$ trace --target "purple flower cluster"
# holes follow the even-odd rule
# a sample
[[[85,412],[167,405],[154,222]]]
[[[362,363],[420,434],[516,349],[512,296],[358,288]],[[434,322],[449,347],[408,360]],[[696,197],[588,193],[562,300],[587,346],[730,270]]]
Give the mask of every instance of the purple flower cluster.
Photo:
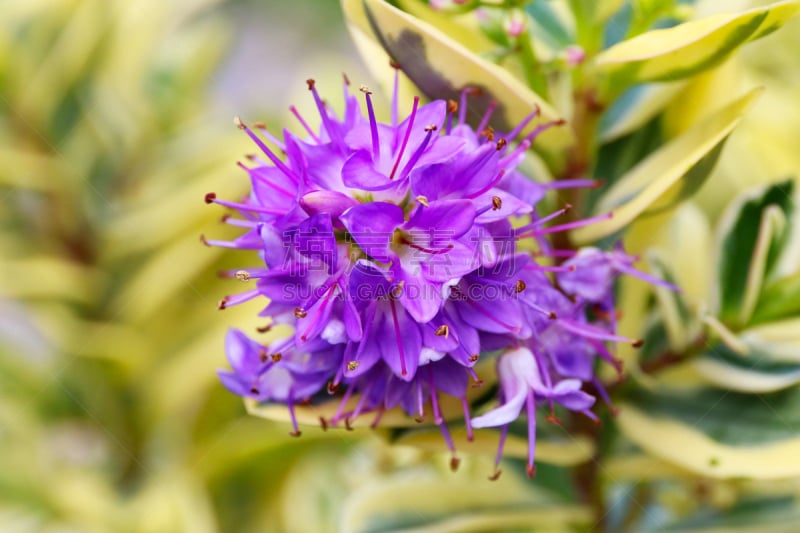
[[[437,101],[421,106],[416,98],[409,116],[399,120],[396,89],[389,124],[377,121],[370,92],[362,87],[367,116],[345,83],[345,110],[341,119],[328,108],[309,79],[308,84],[322,120],[316,131],[292,108],[306,134],[303,139],[286,131],[279,140],[258,123],[252,128],[237,122],[263,152],[245,168],[252,185],[250,194],[240,202],[223,201],[210,192],[205,201],[228,207],[239,214],[224,220],[247,231],[233,242],[205,240],[206,244],[257,251],[265,266],[226,273],[256,285],[252,290],[221,300],[220,309],[263,296],[270,301],[262,313],[273,324],[291,324],[295,334],[266,346],[237,330],[229,331],[225,348],[232,370],[219,372],[223,384],[233,393],[261,401],[287,404],[296,435],[300,435],[294,407],[324,392],[342,397],[337,411],[324,426],[349,425],[353,419],[371,412],[376,425],[384,411],[398,407],[419,420],[430,413],[458,461],[440,405],[442,394],[461,400],[468,436],[475,427],[501,427],[504,433],[525,408],[530,434],[529,474],[533,475],[536,406],[558,404],[591,417],[595,398],[581,389],[589,381],[602,391],[593,371],[597,355],[614,364],[613,342],[637,342],[615,334],[613,282],[622,272],[645,276],[631,267],[632,259],[621,251],[555,250],[549,244],[548,235],[590,223],[591,219],[553,226],[548,224],[570,207],[542,217],[536,210],[548,187],[590,187],[592,180],[577,180],[545,186],[531,181],[515,170],[537,135],[555,123],[542,123],[526,136],[521,134],[538,113],[534,111],[504,137],[490,129],[491,107],[474,130],[464,119],[471,90],[463,91],[460,103]],[[500,407],[471,419],[467,391],[480,381],[474,367],[482,354],[497,353]],[[522,252],[517,242],[530,239],[537,252]],[[538,263],[537,257],[562,261],[557,267]]]

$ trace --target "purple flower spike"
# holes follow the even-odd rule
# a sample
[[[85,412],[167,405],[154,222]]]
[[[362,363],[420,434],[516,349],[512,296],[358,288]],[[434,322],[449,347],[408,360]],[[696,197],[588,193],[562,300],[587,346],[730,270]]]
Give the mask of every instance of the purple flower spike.
[[[345,112],[340,119],[323,101],[312,79],[307,85],[319,114],[318,128],[290,107],[306,133],[300,137],[284,131],[281,139],[269,133],[264,125],[236,122],[261,151],[245,169],[252,189],[244,199],[228,201],[209,193],[204,199],[239,213],[223,220],[244,230],[234,241],[203,240],[207,245],[256,251],[262,265],[222,273],[250,285],[241,293],[223,298],[220,308],[268,299],[260,314],[272,324],[289,325],[295,334],[267,345],[231,329],[224,344],[231,369],[218,372],[221,381],[232,393],[261,402],[275,402],[287,405],[295,436],[300,434],[294,409],[298,403],[316,401],[325,393],[339,395],[336,413],[322,427],[350,426],[353,419],[369,415],[375,427],[385,411],[397,408],[420,421],[427,419],[439,427],[456,468],[459,462],[449,426],[462,417],[470,440],[473,428],[501,427],[500,459],[508,425],[521,416],[527,417],[529,441],[528,473],[534,474],[537,407],[558,405],[593,418],[594,398],[582,389],[587,382],[610,404],[594,371],[597,357],[617,366],[614,343],[636,341],[617,334],[613,286],[622,273],[665,285],[632,267],[634,259],[620,250],[558,250],[549,245],[551,236],[605,217],[557,223],[570,206],[545,215],[536,211],[547,189],[595,186],[596,182],[582,179],[548,184],[534,183],[515,170],[536,138],[561,122],[539,124],[526,135],[522,133],[538,114],[537,108],[506,136],[489,128],[493,104],[474,128],[464,120],[471,89],[464,89],[460,103],[436,101],[422,106],[417,98],[408,117],[398,117],[398,96],[394,94],[390,124],[378,122],[369,89],[362,88],[363,97],[351,95],[345,82]],[[481,384],[476,361],[497,352],[500,406],[472,420],[468,395],[470,383]],[[517,244],[530,238],[539,250],[528,252]],[[448,412],[443,399],[456,398],[457,413]]]

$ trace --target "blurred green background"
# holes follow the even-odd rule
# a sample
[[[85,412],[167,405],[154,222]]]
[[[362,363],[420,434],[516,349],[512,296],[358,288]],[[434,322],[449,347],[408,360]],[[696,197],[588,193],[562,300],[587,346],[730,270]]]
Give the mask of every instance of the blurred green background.
[[[246,191],[245,175],[233,164],[253,147],[233,126],[232,116],[265,121],[276,132],[290,122],[289,103],[311,108],[304,80],[314,76],[335,106],[340,100],[341,70],[357,83],[370,83],[345,31],[338,3],[332,0],[257,1],[187,0],[4,0],[0,2],[0,531],[140,531],[357,531],[364,510],[393,502],[375,499],[374,485],[392,482],[381,494],[433,503],[444,487],[459,487],[463,508],[494,501],[520,502],[519,480],[510,475],[487,491],[491,459],[466,459],[457,475],[446,470],[446,461],[409,448],[389,448],[370,433],[306,431],[301,439],[289,438],[287,425],[246,417],[241,401],[218,385],[214,370],[225,365],[222,339],[231,324],[251,332],[257,325],[258,302],[218,312],[217,300],[238,289],[234,281],[217,279],[216,271],[254,261],[245,254],[201,246],[200,234],[224,239],[237,233],[219,224],[221,210],[203,204],[206,191],[232,198]],[[784,104],[796,95],[798,26],[795,22],[775,40],[754,45],[734,67],[771,88],[755,114],[732,142],[763,146],[770,157],[741,162],[731,148],[698,200],[712,216],[741,188],[800,168],[797,151],[787,146],[800,136],[800,106]]]
[[[247,190],[246,176],[233,164],[253,148],[231,123],[234,114],[280,126],[287,121],[289,101],[306,99],[305,79],[315,75],[339,95],[342,68],[357,76],[361,68],[346,35],[338,4],[332,1],[82,0],[5,0],[0,3],[0,481],[0,531],[309,531],[334,528],[331,511],[336,490],[349,483],[304,464],[310,447],[336,457],[324,466],[334,472],[355,449],[349,435],[339,434],[320,447],[314,431],[299,440],[290,438],[284,426],[246,417],[242,402],[219,386],[214,370],[225,365],[223,341],[227,327],[255,328],[258,304],[219,312],[216,301],[239,288],[216,276],[218,269],[254,260],[201,246],[200,234],[223,238],[233,233],[218,223],[223,211],[203,204],[203,195],[212,189],[231,198]]]

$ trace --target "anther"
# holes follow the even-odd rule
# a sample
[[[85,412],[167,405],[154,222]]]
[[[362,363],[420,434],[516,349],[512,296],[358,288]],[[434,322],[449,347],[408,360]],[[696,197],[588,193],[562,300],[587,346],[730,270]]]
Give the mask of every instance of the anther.
[[[427,197],[423,195],[418,195],[415,199],[418,203],[426,207],[429,207],[429,201]]]
[[[351,419],[348,417],[347,416],[344,420],[345,424],[345,427],[347,431],[353,431],[354,428],[353,427],[351,423]]]
[[[432,125],[425,126],[424,131],[428,132],[432,132],[437,130],[438,129],[436,125],[434,124],[430,124]]]
[[[327,385],[327,390],[328,394],[333,395],[338,391],[339,385],[334,383],[333,381],[329,381]]]
[[[201,243],[202,243],[206,246],[211,246],[208,242],[205,236],[206,235],[201,234],[199,238],[200,238]]]
[[[266,123],[262,121],[258,121],[253,123],[253,127],[257,129],[266,130],[267,128]]]
[[[494,129],[491,127],[486,127],[481,133],[481,135],[486,137],[488,141],[492,142],[494,139]]]
[[[246,282],[250,280],[250,273],[244,270],[240,270],[235,273],[235,275],[236,279],[242,282]]]
[[[259,390],[257,388],[253,387],[254,388],[251,388],[249,392],[256,395],[259,394]]]
[[[259,358],[262,363],[264,363],[268,360],[269,356],[265,351],[261,351],[260,353],[259,351]]]
[[[525,290],[527,286],[525,282],[522,279],[518,280],[515,287],[515,291],[516,293],[520,293],[524,291]]]
[[[218,302],[218,310],[225,310],[228,302],[228,297],[225,297]]]
[[[447,103],[447,111],[450,113],[454,113],[458,111],[458,103],[454,100],[450,99]]]
[[[502,473],[502,470],[497,469],[492,475],[488,477],[488,480],[493,481],[497,481],[500,477]]]
[[[480,358],[479,354],[471,354],[468,359],[469,361],[474,363],[475,362]]]
[[[500,151],[507,146],[508,142],[505,138],[502,138],[497,141],[496,146],[496,151]]]
[[[327,431],[328,427],[328,423],[324,417],[321,416],[319,417],[320,425],[323,431]]]
[[[297,306],[294,310],[294,314],[295,318],[299,319],[303,319],[307,316],[307,312],[303,309]]]
[[[347,367],[348,371],[352,372],[356,370],[359,366],[359,362],[357,361],[350,361],[347,363]]]
[[[404,281],[401,281],[391,289],[391,296],[396,299],[400,297],[402,295],[404,286]]]
[[[536,467],[533,465],[528,465],[526,469],[526,472],[529,479],[531,479],[535,476],[536,472]]]
[[[442,336],[446,338],[450,337],[449,336],[449,326],[445,324],[443,324],[436,329],[435,334],[437,336]]]
[[[643,346],[644,342],[644,340],[642,339],[638,339],[631,343],[632,347],[637,348],[639,348]]]
[[[548,318],[551,320],[555,320],[558,318],[556,313],[554,311],[550,311],[549,315],[548,313]]]
[[[269,332],[272,328],[272,324],[271,323],[264,326],[256,327],[256,331],[259,333],[265,333]]]
[[[362,85],[359,87],[359,91],[363,93],[371,95],[372,93],[368,87],[364,85]]]
[[[395,60],[394,59],[390,59],[389,63],[390,67],[395,69],[399,70],[401,69],[401,65]]]
[[[547,421],[556,425],[561,426],[562,426],[562,421],[555,415],[556,414],[552,412],[545,416],[546,421]]]
[[[246,126],[238,115],[237,117],[234,117],[234,123],[236,127],[243,130],[246,129]]]
[[[492,209],[494,210],[498,210],[502,208],[502,199],[498,196],[493,196],[492,199]]]
[[[345,85],[350,86],[350,80],[346,73],[342,72],[342,77],[345,84]]]
[[[450,461],[450,467],[452,472],[456,472],[458,469],[461,461],[460,458],[453,456]]]
[[[210,193],[206,193],[204,199],[206,204],[211,204],[217,198],[216,193],[212,192],[208,192]]]
[[[311,90],[314,88],[315,84],[315,80],[310,78],[306,80],[306,83],[309,90]]]
[[[282,353],[278,352],[276,353],[270,354],[270,357],[273,363],[277,363],[277,362],[281,361],[282,357]]]
[[[289,435],[293,437],[300,437],[302,434],[303,433],[299,430],[294,430],[296,431],[289,432]]]

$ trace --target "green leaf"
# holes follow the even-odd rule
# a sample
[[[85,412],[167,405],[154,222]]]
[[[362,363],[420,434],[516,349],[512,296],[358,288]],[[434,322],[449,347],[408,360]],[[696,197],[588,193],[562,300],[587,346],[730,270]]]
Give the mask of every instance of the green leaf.
[[[719,478],[785,479],[800,475],[800,439],[796,430],[800,423],[800,387],[784,391],[756,396],[709,389],[680,393],[638,393],[621,407],[617,422],[622,433],[645,451],[661,459],[703,476]]]
[[[664,287],[656,286],[654,291],[669,343],[669,347],[676,352],[681,352],[690,344],[699,331],[699,324],[686,302],[682,293]],[[657,252],[653,251],[648,254],[647,258],[651,273],[664,281],[677,285],[677,280],[664,259]]]
[[[748,191],[735,200],[724,213],[718,226],[716,253],[717,286],[714,301],[718,317],[725,322],[742,325],[748,321],[755,307],[764,278],[768,276],[777,259],[786,240],[786,219],[793,209],[793,181],[787,181]]]
[[[685,86],[685,82],[676,82],[674,83],[662,83],[642,84],[633,86],[615,100],[602,116],[598,134],[601,141],[605,143],[612,141],[633,132],[642,127],[662,111]]]
[[[767,531],[779,531],[788,532],[800,530],[800,506],[795,497],[783,497],[779,498],[751,498],[738,502],[734,507],[716,510],[706,510],[696,516],[665,525],[661,524],[655,529],[648,528],[644,531],[691,533],[761,533]]]
[[[612,218],[576,230],[573,234],[574,242],[581,244],[590,243],[620,230],[649,208],[663,209],[692,192],[705,180],[721,150],[721,146],[740,121],[743,114],[761,91],[756,88],[716,112],[680,136],[674,139],[649,156],[624,175],[599,201],[595,211],[599,213],[611,212]]]
[[[751,319],[751,323],[762,323],[786,317],[800,313],[800,271],[793,275],[782,278],[766,286],[762,291]]]
[[[739,354],[722,344],[714,346],[701,357],[695,359],[691,362],[700,375],[711,384],[730,390],[745,393],[764,393],[782,390],[800,383],[800,361],[790,362],[780,361],[782,353],[772,353],[769,343],[761,343],[757,348],[751,347],[746,355]],[[800,346],[800,338],[796,343]],[[795,350],[799,347],[795,345]]]
[[[612,76],[614,87],[623,87],[635,82],[658,81],[672,81],[695,75],[720,63],[741,45],[764,36],[779,28],[800,10],[800,1],[790,0],[763,7],[749,10],[739,14],[720,14],[684,23],[670,28],[651,31],[613,46],[596,57],[595,64],[599,71]]]
[[[420,90],[426,97],[433,99],[458,99],[462,89],[473,86],[483,93],[470,99],[470,119],[479,119],[493,100],[498,104],[490,124],[499,131],[510,131],[518,121],[538,107],[542,113],[527,127],[526,132],[546,122],[559,119],[558,113],[542,98],[504,69],[478,56],[437,28],[395,8],[382,0],[341,0],[351,29],[359,42],[367,38],[372,46],[377,42],[400,65],[403,72]],[[572,142],[572,133],[569,128],[549,128],[536,141],[547,149],[560,150]]]

